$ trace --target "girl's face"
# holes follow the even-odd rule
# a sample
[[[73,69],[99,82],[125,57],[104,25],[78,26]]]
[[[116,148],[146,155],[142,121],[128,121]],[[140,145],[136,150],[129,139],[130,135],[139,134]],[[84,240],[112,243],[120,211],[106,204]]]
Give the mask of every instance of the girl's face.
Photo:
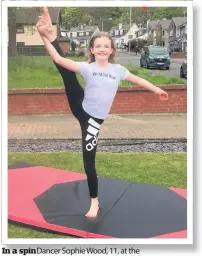
[[[95,39],[93,48],[90,48],[91,52],[95,55],[96,60],[101,61],[108,60],[110,56],[113,52],[113,48],[111,46],[111,40],[106,37],[103,37]]]

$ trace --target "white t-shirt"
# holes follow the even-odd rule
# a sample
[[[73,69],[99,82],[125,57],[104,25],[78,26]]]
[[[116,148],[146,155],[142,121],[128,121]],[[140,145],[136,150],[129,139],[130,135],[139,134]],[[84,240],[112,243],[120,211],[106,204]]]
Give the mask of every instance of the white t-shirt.
[[[87,113],[96,118],[102,119],[106,119],[110,111],[110,109],[117,91],[120,80],[124,80],[128,76],[129,72],[126,68],[118,64],[113,64],[109,63],[107,67],[103,68],[97,66],[95,62],[89,64],[85,62],[79,62],[80,68],[80,73],[84,79],[86,85],[84,91],[84,99],[82,104],[83,108]]]

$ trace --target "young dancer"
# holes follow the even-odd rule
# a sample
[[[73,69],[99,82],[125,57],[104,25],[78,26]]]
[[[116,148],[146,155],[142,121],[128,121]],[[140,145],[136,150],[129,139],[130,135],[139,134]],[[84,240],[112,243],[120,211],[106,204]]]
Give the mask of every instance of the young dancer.
[[[53,60],[63,79],[68,100],[72,112],[79,122],[82,134],[82,145],[84,168],[86,173],[91,201],[90,209],[85,216],[88,217],[96,217],[99,209],[98,192],[98,181],[95,166],[95,160],[98,138],[100,127],[108,115],[119,85],[120,80],[126,80],[130,82],[143,87],[159,95],[160,100],[168,100],[168,94],[164,91],[145,80],[132,74],[124,67],[118,64],[114,64],[114,59],[115,49],[113,39],[106,33],[98,33],[91,38],[88,51],[88,62],[77,62],[64,58],[63,54],[52,29],[50,16],[46,7],[42,7],[42,13],[36,26],[39,33],[49,54]],[[75,72],[82,75],[86,85],[84,90],[77,81]]]

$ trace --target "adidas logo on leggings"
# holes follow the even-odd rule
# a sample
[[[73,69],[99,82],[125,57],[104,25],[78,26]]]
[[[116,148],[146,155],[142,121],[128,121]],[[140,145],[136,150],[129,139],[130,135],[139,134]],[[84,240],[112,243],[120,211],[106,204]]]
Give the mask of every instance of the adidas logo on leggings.
[[[99,124],[94,120],[91,118],[88,121],[89,125],[87,129],[88,134],[87,135],[85,139],[85,141],[88,141],[92,139],[93,137],[93,140],[87,144],[86,145],[86,150],[89,151],[93,150],[93,149],[97,144],[98,139],[97,136],[98,133],[100,128],[100,124]]]

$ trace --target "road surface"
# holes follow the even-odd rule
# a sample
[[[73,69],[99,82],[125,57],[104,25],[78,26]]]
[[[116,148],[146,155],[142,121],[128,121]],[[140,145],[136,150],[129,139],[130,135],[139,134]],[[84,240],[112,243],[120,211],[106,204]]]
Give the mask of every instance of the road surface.
[[[135,53],[130,54],[127,52],[117,52],[116,55],[116,59],[115,57],[116,63],[123,65],[132,65],[140,67],[140,57],[139,53],[137,56],[133,54]],[[163,70],[155,69],[152,68],[148,69],[151,73],[153,73],[168,76],[180,78],[180,71],[181,63],[171,63],[170,68],[170,70],[166,70],[162,69]]]

